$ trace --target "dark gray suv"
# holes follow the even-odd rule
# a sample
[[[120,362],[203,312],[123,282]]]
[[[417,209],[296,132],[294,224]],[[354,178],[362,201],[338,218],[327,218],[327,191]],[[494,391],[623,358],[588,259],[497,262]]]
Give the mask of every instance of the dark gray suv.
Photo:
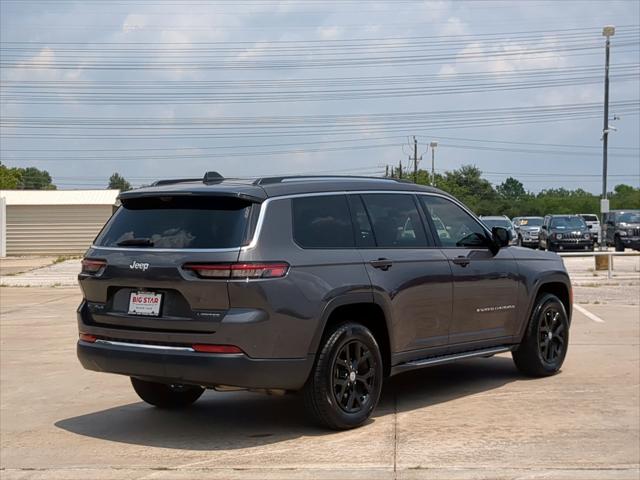
[[[378,402],[384,377],[461,359],[511,352],[519,370],[534,377],[554,374],[560,369],[567,351],[572,303],[571,284],[561,259],[556,254],[509,246],[509,233],[500,227],[489,231],[465,206],[443,191],[390,179],[347,177],[277,177],[249,181],[225,179],[211,171],[203,178],[156,182],[153,186],[120,193],[121,205],[87,251],[79,278],[84,298],[78,309],[79,339],[76,352],[85,369],[128,375],[141,399],[162,408],[179,408],[193,403],[207,387],[222,390],[246,389],[278,393],[301,391],[312,417],[333,429],[353,428],[366,421]]]

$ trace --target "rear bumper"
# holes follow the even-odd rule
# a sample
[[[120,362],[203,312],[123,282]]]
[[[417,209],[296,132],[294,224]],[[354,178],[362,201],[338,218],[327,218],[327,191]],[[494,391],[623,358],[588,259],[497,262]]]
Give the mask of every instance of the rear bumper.
[[[157,348],[149,348],[135,345],[127,346],[77,341],[77,355],[84,368],[93,371],[119,374],[163,382],[199,385],[210,387],[221,385],[249,388],[261,388],[299,390],[304,385],[313,363],[313,357],[298,359],[255,359],[242,354],[213,354]]]

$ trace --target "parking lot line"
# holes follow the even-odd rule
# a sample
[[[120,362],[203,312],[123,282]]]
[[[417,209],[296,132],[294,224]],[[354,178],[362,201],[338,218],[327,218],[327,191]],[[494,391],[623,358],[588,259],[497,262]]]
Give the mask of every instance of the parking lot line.
[[[574,308],[588,318],[598,323],[606,323],[601,318],[582,307],[580,305],[574,304]]]

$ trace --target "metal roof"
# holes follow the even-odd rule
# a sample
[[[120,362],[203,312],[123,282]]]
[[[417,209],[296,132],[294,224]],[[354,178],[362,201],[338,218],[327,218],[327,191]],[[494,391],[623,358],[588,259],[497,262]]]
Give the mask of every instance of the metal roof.
[[[114,205],[120,192],[119,190],[107,189],[96,190],[0,190],[0,197],[5,197],[7,205]]]

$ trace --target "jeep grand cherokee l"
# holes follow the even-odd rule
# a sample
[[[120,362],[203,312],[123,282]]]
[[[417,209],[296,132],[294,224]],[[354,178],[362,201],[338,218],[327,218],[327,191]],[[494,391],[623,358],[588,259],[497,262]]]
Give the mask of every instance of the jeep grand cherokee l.
[[[377,405],[384,377],[419,368],[510,351],[517,367],[527,375],[540,376],[558,373],[567,352],[571,311],[571,285],[561,259],[555,254],[508,246],[509,232],[498,227],[490,231],[465,206],[443,191],[391,179],[347,177],[315,177],[264,178],[253,181],[225,179],[211,171],[204,179],[155,182],[153,186],[120,193],[121,205],[86,252],[79,281],[84,297],[78,309],[79,339],[76,352],[83,366],[90,370],[127,375],[142,400],[161,408],[185,407],[197,400],[206,387],[219,390],[244,389],[277,392],[300,391],[313,418],[334,430],[352,428],[364,423]]]

